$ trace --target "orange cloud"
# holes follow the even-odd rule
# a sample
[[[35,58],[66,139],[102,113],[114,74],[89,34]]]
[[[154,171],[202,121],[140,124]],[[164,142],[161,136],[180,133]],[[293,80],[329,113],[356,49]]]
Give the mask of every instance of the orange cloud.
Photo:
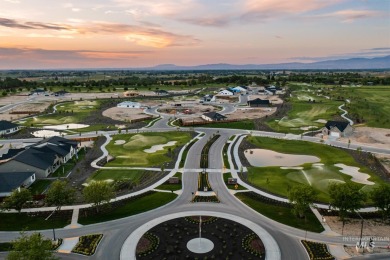
[[[338,11],[331,13],[325,14],[318,17],[335,17],[339,18],[345,22],[352,22],[356,20],[361,19],[376,17],[380,17],[385,15],[383,12],[367,10],[340,10],[342,11]]]

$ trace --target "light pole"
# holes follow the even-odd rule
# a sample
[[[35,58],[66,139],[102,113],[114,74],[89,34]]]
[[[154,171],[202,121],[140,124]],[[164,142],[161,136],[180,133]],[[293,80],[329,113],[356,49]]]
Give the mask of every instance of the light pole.
[[[362,244],[362,238],[363,230],[364,220],[360,214],[356,211],[357,215],[361,218],[361,230],[359,244],[359,248]]]

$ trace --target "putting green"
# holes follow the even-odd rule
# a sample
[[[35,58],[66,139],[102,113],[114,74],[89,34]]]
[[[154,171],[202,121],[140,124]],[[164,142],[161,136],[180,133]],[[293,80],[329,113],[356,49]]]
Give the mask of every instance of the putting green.
[[[191,134],[186,132],[166,132],[162,133],[155,133],[125,134],[115,135],[112,140],[107,146],[110,155],[112,155],[115,159],[107,164],[107,166],[117,166],[140,167],[158,167],[173,160],[174,155],[172,151],[177,147],[182,146],[191,140]],[[153,153],[148,153],[143,150],[150,148],[155,145],[162,145],[171,141],[176,141],[175,146],[164,147],[164,148]],[[122,145],[118,145],[117,141],[125,139],[126,143]]]

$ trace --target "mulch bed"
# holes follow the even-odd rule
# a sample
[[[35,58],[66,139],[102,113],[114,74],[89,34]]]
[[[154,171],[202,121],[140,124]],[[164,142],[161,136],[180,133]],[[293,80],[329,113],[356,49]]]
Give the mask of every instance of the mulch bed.
[[[148,231],[149,234],[153,234],[159,238],[159,243],[157,247],[147,254],[137,255],[137,259],[228,259],[265,259],[265,250],[260,238],[249,229],[241,224],[226,219],[209,217],[206,216],[202,217],[202,237],[210,240],[214,243],[214,247],[210,252],[202,254],[197,254],[192,252],[187,249],[187,243],[192,239],[199,237],[199,216],[194,217],[190,217],[174,219],[163,223],[155,227]],[[248,243],[254,246],[249,250],[245,250],[243,244]],[[250,250],[258,250],[262,256],[257,256]],[[141,239],[140,246],[145,246],[145,241]]]

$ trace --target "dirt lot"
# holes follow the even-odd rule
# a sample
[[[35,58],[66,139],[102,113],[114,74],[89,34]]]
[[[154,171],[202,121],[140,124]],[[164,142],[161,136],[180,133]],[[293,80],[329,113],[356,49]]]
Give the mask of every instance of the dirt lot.
[[[270,107],[268,108],[238,108],[234,113],[227,115],[228,119],[255,119],[265,117],[267,114],[268,116],[276,112],[276,108],[274,107]]]
[[[6,120],[10,121],[14,120],[28,116],[28,114],[10,114],[10,112],[25,111],[35,111],[42,112],[49,107],[52,102],[51,102],[45,101],[47,102],[41,102],[27,103],[21,104],[18,106],[8,111],[6,111],[0,114],[0,120]]]
[[[363,236],[387,237],[389,237],[390,232],[390,226],[388,222],[384,223],[379,219],[365,219],[364,222],[363,232]],[[355,236],[359,237],[361,230],[361,219],[347,219],[344,228],[343,236],[351,236],[355,237]],[[334,232],[342,234],[342,222],[340,221],[338,216],[326,216],[326,222]]]
[[[373,147],[384,148],[389,148],[390,146],[390,129],[379,128],[365,127],[356,127],[354,131],[353,135],[347,138],[340,138],[340,141],[346,142],[347,143],[349,138],[351,141],[351,143],[356,144],[360,143],[363,145],[368,145]]]
[[[136,119],[149,118],[150,116],[143,113],[143,109],[127,108],[112,107],[102,112],[103,116],[111,118],[115,120],[117,120],[126,122],[127,121],[131,121]]]
[[[174,103],[170,103],[162,106],[157,110],[162,113],[175,115],[180,117],[184,116],[185,117],[200,117],[203,113],[216,111],[219,110],[215,107],[210,105],[206,105],[200,104],[196,102],[180,102],[182,103],[177,103],[181,105],[182,106],[175,106],[176,103]],[[189,111],[186,114],[185,111]]]

